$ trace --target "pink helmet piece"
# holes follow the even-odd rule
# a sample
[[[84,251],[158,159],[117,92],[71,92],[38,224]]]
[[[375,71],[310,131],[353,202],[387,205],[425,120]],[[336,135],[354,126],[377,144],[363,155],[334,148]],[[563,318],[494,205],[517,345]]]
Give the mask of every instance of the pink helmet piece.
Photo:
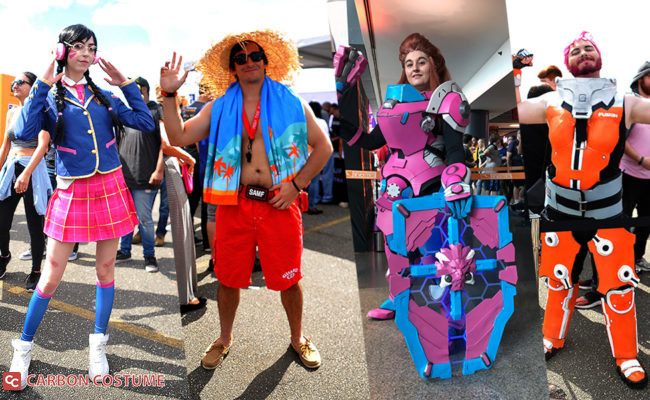
[[[574,43],[578,41],[583,40],[590,42],[594,47],[600,56],[602,57],[601,53],[598,47],[595,43],[593,37],[591,33],[586,31],[582,31],[581,34],[577,38],[570,42],[570,43],[564,50],[564,63],[567,68],[568,68],[568,59],[569,51],[571,47]]]

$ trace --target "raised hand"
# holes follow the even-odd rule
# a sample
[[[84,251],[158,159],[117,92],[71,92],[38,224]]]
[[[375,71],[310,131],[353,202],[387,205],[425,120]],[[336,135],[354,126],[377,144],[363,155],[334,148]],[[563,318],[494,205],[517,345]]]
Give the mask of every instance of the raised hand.
[[[339,46],[334,56],[333,62],[335,73],[337,96],[340,98],[343,92],[356,83],[367,67],[368,63],[362,53],[352,48],[344,46]]]
[[[521,69],[525,67],[529,67],[533,65],[533,54],[528,52],[526,49],[522,48],[516,54],[512,56],[513,62],[513,69]]]
[[[48,67],[45,72],[42,76],[42,79],[53,84],[60,80],[64,74],[65,73],[61,73],[55,76],[54,77],[55,68],[56,58],[55,58]]]
[[[107,83],[114,86],[119,86],[128,80],[124,76],[114,65],[103,58],[99,59],[99,65],[104,72],[110,77],[108,78],[104,78]]]
[[[173,52],[172,60],[165,63],[164,67],[161,67],[160,82],[161,90],[168,93],[174,93],[183,85],[190,70],[186,70],[180,77],[180,70],[182,63],[182,56],[179,56],[178,61],[176,59],[176,52]]]
[[[533,54],[528,52],[526,49],[522,48],[516,54],[512,56],[513,64],[514,85],[518,88],[521,84],[521,69],[525,67],[529,67],[533,65]]]

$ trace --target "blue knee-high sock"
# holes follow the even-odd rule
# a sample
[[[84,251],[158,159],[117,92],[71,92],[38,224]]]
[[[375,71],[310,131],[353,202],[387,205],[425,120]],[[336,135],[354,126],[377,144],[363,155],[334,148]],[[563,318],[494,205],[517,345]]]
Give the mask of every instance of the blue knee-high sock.
[[[33,294],[27,309],[21,340],[26,341],[32,341],[36,331],[42,320],[52,295],[46,295],[37,287]]]
[[[114,295],[114,281],[107,283],[103,283],[97,282],[96,293],[95,322],[95,328],[94,333],[98,333],[105,334],[113,305]]]

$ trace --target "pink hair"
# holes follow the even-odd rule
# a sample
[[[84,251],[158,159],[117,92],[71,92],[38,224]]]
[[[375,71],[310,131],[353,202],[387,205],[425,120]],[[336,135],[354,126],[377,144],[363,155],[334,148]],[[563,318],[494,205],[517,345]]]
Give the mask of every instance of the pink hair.
[[[572,46],[578,41],[582,40],[590,42],[592,44],[599,55],[602,59],[601,53],[594,41],[593,37],[591,33],[586,31],[582,31],[579,37],[573,40],[564,50],[564,64],[568,69],[568,60],[569,52]]]

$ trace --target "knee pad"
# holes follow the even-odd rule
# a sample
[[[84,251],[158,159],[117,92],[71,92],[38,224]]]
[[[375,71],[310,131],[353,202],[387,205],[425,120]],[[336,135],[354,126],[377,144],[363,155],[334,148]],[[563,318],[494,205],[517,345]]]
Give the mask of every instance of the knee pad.
[[[592,254],[596,267],[599,279],[598,291],[603,294],[607,294],[613,289],[625,286],[629,286],[636,287],[640,281],[634,270],[634,252],[633,247],[635,240],[635,235],[622,228],[598,230],[593,239],[589,242],[588,246]]]
[[[562,284],[565,290],[572,287],[573,283],[571,279],[573,267],[576,256],[580,249],[580,245],[574,239],[571,232],[544,232],[541,236],[542,247],[541,260],[539,272],[539,277],[547,277],[550,281],[554,281]],[[553,290],[549,285],[549,289]]]
[[[608,291],[602,304],[603,312],[605,319],[607,331],[612,353],[615,358],[636,358],[638,353],[637,338],[637,326],[634,293],[634,288],[629,286],[619,289],[615,289]]]

